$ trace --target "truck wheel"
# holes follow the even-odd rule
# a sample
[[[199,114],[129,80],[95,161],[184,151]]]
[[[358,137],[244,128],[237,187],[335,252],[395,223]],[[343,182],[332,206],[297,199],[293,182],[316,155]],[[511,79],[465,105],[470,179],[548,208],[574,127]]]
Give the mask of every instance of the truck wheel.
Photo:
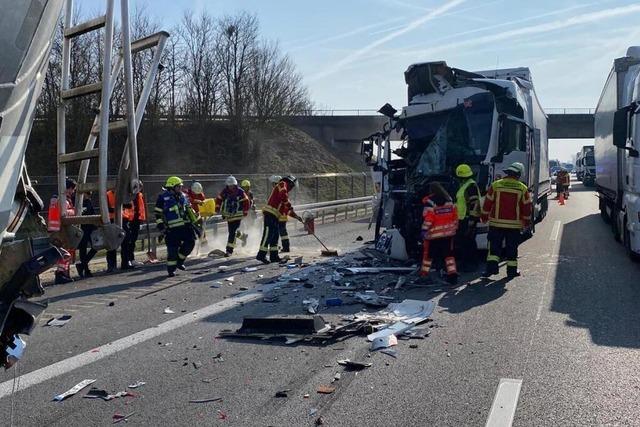
[[[546,217],[548,210],[548,200],[546,196],[541,199],[540,204],[540,210],[536,218],[535,219],[535,223],[537,223],[542,222],[545,217]]]
[[[628,230],[627,225],[626,219],[625,217],[624,228],[624,246],[626,250],[627,254],[632,261],[640,263],[640,254],[633,252],[631,248],[630,233]]]
[[[618,221],[618,216],[615,210],[616,209],[613,209],[611,215],[611,227],[614,237],[615,241],[620,242],[622,242],[621,232],[620,231]]]

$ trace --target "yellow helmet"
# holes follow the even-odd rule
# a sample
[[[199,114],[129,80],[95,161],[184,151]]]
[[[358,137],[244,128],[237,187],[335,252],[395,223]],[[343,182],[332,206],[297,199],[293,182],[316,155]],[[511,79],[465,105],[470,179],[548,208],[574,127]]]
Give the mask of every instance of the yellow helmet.
[[[168,178],[165,185],[165,188],[172,188],[178,185],[183,185],[183,183],[182,179],[176,176],[172,176]]]
[[[244,189],[249,189],[251,186],[251,182],[248,180],[246,179],[242,181],[240,187]]]
[[[458,165],[455,171],[457,177],[464,178],[468,178],[472,176],[473,176],[473,172],[470,166],[466,164],[461,164],[459,165]]]

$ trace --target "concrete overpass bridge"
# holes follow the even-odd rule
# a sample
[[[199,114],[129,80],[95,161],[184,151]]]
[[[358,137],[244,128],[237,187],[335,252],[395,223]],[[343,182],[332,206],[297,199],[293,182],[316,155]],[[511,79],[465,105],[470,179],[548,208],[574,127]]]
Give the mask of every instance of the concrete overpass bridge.
[[[316,139],[331,146],[335,149],[347,153],[352,153],[359,150],[361,139],[381,129],[388,120],[374,110],[361,110],[316,110],[313,115],[303,116],[294,116],[287,119],[289,124],[307,133]],[[548,130],[548,138],[553,139],[594,139],[594,109],[551,108],[545,111],[549,117]]]

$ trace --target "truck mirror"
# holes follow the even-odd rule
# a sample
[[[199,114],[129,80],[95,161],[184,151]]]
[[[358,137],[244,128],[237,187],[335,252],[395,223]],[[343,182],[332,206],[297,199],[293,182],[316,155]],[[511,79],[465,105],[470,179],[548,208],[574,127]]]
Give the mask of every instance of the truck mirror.
[[[628,148],[629,153],[629,157],[637,158],[640,157],[640,152],[637,150],[632,148]]]
[[[624,149],[627,145],[628,117],[628,113],[627,109],[623,108],[618,110],[614,113],[613,136],[613,145],[619,148],[623,148]]]

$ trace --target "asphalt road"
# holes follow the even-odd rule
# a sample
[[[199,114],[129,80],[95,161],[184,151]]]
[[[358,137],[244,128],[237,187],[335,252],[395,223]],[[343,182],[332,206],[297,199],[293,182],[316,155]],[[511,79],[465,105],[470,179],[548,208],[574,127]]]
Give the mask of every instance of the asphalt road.
[[[294,255],[302,255],[311,266],[302,270],[270,265],[245,273],[244,268],[258,265],[247,254],[224,260],[201,258],[189,261],[190,270],[173,279],[164,278],[163,266],[147,266],[130,273],[97,277],[70,285],[48,288],[50,307],[46,316],[72,314],[71,322],[60,328],[39,326],[28,340],[27,354],[18,369],[5,372],[0,380],[0,409],[5,416],[0,424],[9,425],[12,404],[15,426],[78,426],[111,424],[114,413],[131,414],[129,425],[313,426],[319,416],[327,426],[482,425],[507,413],[510,406],[515,406],[513,425],[640,425],[640,309],[640,266],[629,260],[598,215],[595,193],[574,183],[572,195],[564,207],[553,203],[548,216],[537,228],[535,236],[521,246],[520,266],[523,276],[508,282],[501,276],[492,281],[480,281],[477,274],[465,274],[463,283],[454,289],[439,286],[407,287],[389,294],[399,299],[433,299],[439,303],[429,323],[422,327],[430,336],[420,340],[399,340],[396,358],[377,352],[371,354],[366,338],[359,336],[328,345],[288,345],[218,338],[220,330],[238,328],[244,316],[304,314],[303,299],[341,296],[325,280],[325,276],[350,263],[364,245],[356,237],[372,238],[365,221],[358,221],[319,226],[317,233],[344,255],[336,259],[320,259],[318,245],[312,237],[293,232]],[[51,399],[85,379],[96,379],[94,386],[112,392],[125,390],[128,384],[143,380],[147,384],[132,391],[136,396],[107,401],[83,399],[87,389],[60,403]],[[363,309],[362,304],[325,308],[320,314],[331,323]],[[307,278],[315,285],[312,290],[295,283],[274,290],[270,282],[284,273]],[[373,366],[357,373],[344,371],[336,362],[345,358],[370,362]],[[359,278],[378,290],[398,279],[389,273]],[[262,294],[267,291],[280,295],[277,303],[262,302]],[[335,386],[333,394],[317,394],[320,385]],[[189,403],[192,399],[222,398],[217,402]],[[279,390],[290,390],[286,398],[273,397]],[[504,379],[518,380],[497,389]],[[11,393],[15,373],[17,392]],[[175,313],[162,314],[167,306]],[[229,268],[220,274],[221,264]],[[337,372],[341,379],[332,383]]]

